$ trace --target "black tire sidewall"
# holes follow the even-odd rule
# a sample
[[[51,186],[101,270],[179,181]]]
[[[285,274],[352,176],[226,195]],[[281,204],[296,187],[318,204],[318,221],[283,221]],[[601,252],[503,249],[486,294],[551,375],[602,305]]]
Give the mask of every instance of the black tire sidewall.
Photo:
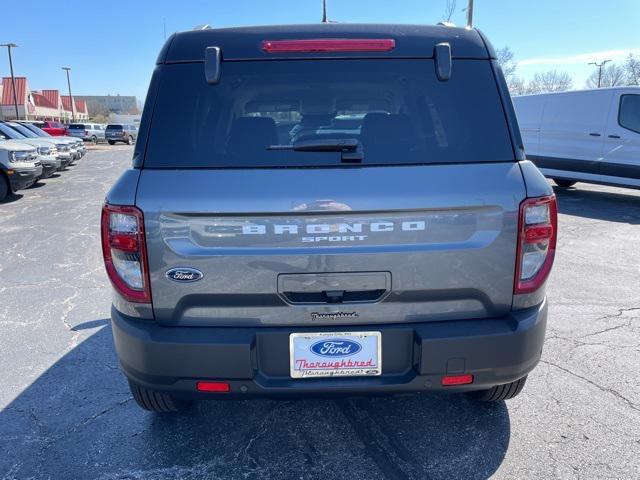
[[[0,174],[0,201],[1,201],[8,197],[12,192],[8,181],[5,177],[4,175]]]

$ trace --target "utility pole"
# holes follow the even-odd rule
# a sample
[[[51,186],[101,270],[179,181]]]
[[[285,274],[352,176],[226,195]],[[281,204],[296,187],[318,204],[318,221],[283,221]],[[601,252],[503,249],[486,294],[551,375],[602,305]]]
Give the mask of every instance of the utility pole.
[[[19,46],[11,42],[6,44],[0,44],[1,47],[7,47],[9,60],[11,80],[13,93],[16,120],[20,120],[18,109],[17,92],[16,92],[14,72],[13,69],[12,60],[11,49]]]
[[[590,62],[589,65],[593,65],[597,67],[599,69],[598,74],[598,81],[597,88],[601,88],[602,72],[602,70],[605,64],[612,61],[613,60],[605,60],[599,63],[595,62]]]
[[[327,17],[326,0],[323,0],[323,8],[322,23],[329,23]]]
[[[72,115],[72,122],[75,123],[75,111],[72,93],[71,92],[70,80],[69,73],[71,69],[70,67],[61,67],[62,69],[66,71],[68,85],[68,89],[71,107]]]

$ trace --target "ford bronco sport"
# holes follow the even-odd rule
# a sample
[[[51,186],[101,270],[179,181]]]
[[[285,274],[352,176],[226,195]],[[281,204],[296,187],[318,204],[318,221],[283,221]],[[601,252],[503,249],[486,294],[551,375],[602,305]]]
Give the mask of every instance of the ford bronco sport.
[[[301,26],[213,29],[176,34],[167,41],[158,58],[143,113],[131,169],[127,170],[108,193],[102,214],[102,244],[107,273],[113,285],[112,326],[118,358],[139,406],[157,412],[175,411],[197,398],[446,391],[466,392],[480,400],[505,400],[518,394],[541,355],[547,316],[545,286],[554,258],[556,239],[556,201],[551,188],[534,165],[526,160],[511,101],[492,47],[478,30],[439,26],[322,24]]]

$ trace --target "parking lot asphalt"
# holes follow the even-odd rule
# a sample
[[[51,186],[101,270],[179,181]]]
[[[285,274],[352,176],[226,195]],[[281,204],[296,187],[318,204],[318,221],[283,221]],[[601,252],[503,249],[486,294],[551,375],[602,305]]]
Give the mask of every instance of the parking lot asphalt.
[[[0,453],[0,479],[230,479],[299,479],[546,478],[640,478],[640,216],[640,191],[577,184],[577,188],[558,192],[560,234],[556,264],[548,285],[550,317],[543,359],[519,397],[506,403],[476,404],[462,396],[437,395],[336,399],[217,401],[199,403],[188,412],[173,416],[158,416],[138,409],[117,366],[109,323],[110,287],[103,268],[99,237],[99,213],[105,192],[131,160],[131,146],[97,147],[71,169],[0,204]]]

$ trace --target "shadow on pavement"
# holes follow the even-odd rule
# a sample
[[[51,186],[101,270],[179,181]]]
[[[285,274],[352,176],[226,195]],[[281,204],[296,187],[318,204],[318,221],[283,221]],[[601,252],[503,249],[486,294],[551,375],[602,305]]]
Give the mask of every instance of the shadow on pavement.
[[[223,478],[274,479],[305,478],[397,479],[416,478],[489,478],[501,464],[509,444],[510,422],[506,404],[475,404],[463,396],[425,395],[340,399],[211,401],[198,403],[189,411],[176,415],[156,415],[140,410],[130,396],[125,380],[118,368],[107,319],[99,319],[79,325],[73,330],[101,328],[61,358],[10,403],[0,414],[0,478],[183,479]]]
[[[21,194],[14,193],[10,194],[6,197],[4,199],[0,200],[0,205],[12,203],[21,199],[24,195],[22,194]]]
[[[629,194],[607,191],[576,188],[564,188],[554,187],[559,207],[559,213],[601,220],[610,221],[635,225],[640,224],[640,198],[634,190],[630,190]]]

